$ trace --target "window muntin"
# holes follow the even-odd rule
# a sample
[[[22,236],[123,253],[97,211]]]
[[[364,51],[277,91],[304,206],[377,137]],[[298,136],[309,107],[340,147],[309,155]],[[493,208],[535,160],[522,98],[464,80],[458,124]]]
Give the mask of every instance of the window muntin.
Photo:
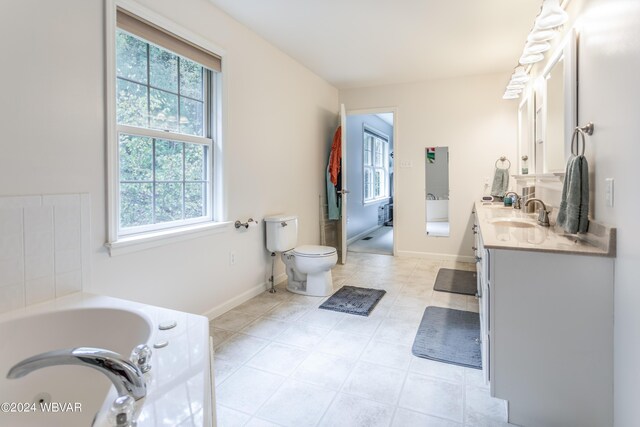
[[[389,193],[388,188],[388,139],[382,135],[374,132],[365,127],[364,131],[363,152],[363,202],[368,203],[375,202],[387,198]]]
[[[116,116],[119,150],[118,235],[126,235],[191,224],[212,220],[211,188],[212,122],[209,118],[212,104],[212,71],[194,62],[118,29],[116,33]]]

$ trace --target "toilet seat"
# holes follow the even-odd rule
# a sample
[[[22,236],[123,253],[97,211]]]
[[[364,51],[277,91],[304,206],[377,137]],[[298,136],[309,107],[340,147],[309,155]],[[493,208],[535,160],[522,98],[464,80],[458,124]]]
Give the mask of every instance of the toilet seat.
[[[304,257],[316,258],[329,257],[336,253],[336,249],[332,247],[327,246],[313,245],[303,245],[293,249],[293,254],[297,256]]]

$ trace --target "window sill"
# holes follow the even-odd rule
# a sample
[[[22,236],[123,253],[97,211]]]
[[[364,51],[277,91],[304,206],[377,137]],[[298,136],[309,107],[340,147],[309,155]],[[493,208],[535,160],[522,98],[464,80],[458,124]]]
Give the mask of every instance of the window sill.
[[[363,202],[363,205],[366,206],[378,204],[385,202],[388,202],[390,199],[390,197],[382,197],[384,198],[380,198],[367,201]]]
[[[145,234],[123,237],[115,241],[106,243],[105,246],[108,250],[111,257],[115,256],[144,250],[168,244],[186,240],[224,232],[229,228],[232,222],[228,221],[226,222],[212,222],[146,233]]]

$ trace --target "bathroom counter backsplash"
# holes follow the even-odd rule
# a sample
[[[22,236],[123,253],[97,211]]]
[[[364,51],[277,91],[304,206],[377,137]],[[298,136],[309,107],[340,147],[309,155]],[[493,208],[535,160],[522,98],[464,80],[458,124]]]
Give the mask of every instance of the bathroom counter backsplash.
[[[490,249],[520,250],[529,251],[583,255],[615,257],[616,237],[616,229],[594,221],[590,221],[588,232],[571,235],[554,226],[546,227],[537,224],[537,213],[528,214],[510,207],[505,207],[500,204],[486,204],[482,202],[476,202],[474,208],[476,218],[482,237],[485,248]],[[510,221],[520,221],[534,225],[522,227],[505,225]]]
[[[213,413],[210,360],[209,325],[206,317],[120,299],[79,292],[5,313],[0,314],[0,325],[53,313],[70,312],[83,312],[87,310],[114,309],[136,314],[149,323],[150,331],[146,344],[152,349],[151,370],[146,375],[146,397],[136,405],[137,423],[138,427],[168,425],[174,426],[183,425],[206,427],[211,425]],[[95,420],[94,426],[114,425],[108,421],[108,413],[112,403],[117,396],[115,388],[111,387]],[[160,330],[160,325],[175,322],[175,326],[165,330]],[[52,334],[68,334],[70,331],[51,331]],[[126,359],[129,354],[122,354]],[[76,370],[80,375],[83,370]],[[9,369],[5,365],[1,369]]]

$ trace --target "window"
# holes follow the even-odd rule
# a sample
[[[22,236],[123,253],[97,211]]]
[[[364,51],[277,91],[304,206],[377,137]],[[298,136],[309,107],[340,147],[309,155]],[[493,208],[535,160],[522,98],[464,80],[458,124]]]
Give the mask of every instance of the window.
[[[363,193],[364,203],[376,202],[383,199],[388,198],[389,192],[388,183],[389,179],[389,175],[388,171],[389,167],[388,154],[389,149],[388,138],[366,127],[364,128],[363,155]]]
[[[123,10],[118,9],[115,39],[115,115],[118,152],[116,203],[117,207],[117,237],[125,236],[213,221],[212,160],[214,128],[215,80],[220,68],[220,58]]]

